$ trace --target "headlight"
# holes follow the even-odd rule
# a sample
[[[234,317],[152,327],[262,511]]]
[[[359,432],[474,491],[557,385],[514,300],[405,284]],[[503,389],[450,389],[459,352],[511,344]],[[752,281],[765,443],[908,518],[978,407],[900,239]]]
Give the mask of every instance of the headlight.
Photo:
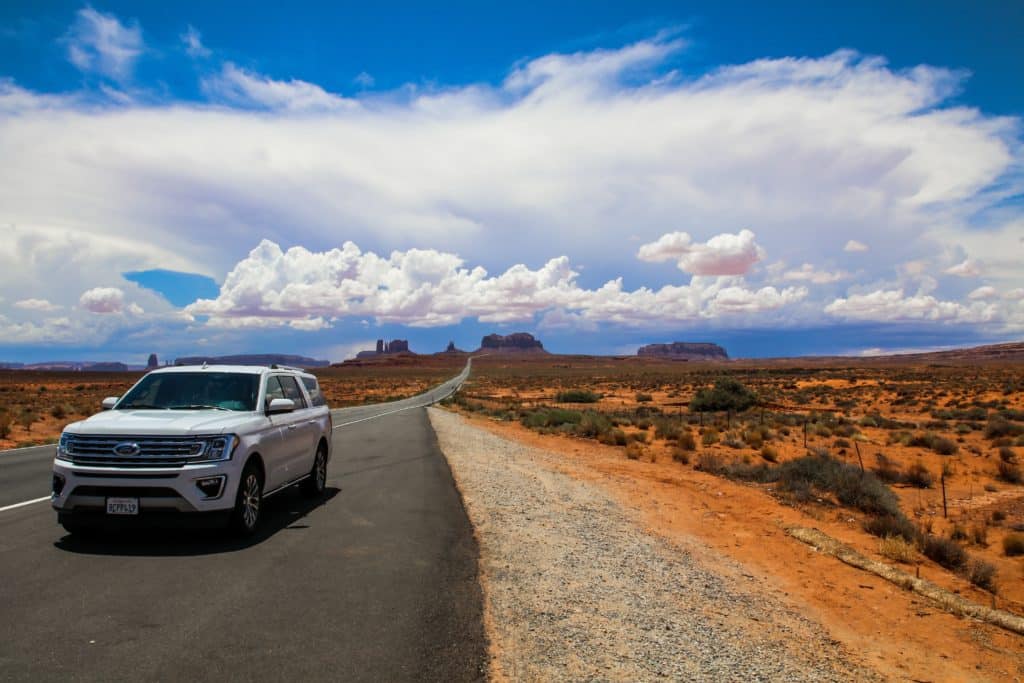
[[[72,461],[71,449],[72,451],[71,438],[67,433],[62,433],[59,440],[56,455],[57,459],[68,461]]]
[[[239,441],[238,437],[234,435],[226,435],[208,439],[205,451],[200,460],[205,461],[220,461],[230,459]]]

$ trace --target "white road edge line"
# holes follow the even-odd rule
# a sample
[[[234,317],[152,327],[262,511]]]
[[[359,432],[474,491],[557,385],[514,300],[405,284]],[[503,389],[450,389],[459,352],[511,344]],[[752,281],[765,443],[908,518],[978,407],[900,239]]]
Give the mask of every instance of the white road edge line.
[[[358,423],[363,422],[408,410],[429,406],[444,398],[454,393],[460,387],[456,387],[453,391],[440,399],[434,400],[426,403],[408,406],[362,418],[339,424],[333,426],[332,430]]]
[[[9,449],[0,450],[0,456],[10,453],[26,450],[39,448],[52,447],[56,447],[57,443],[53,442],[54,443],[40,444],[33,446],[27,446]]]
[[[14,504],[2,507],[0,507],[0,512],[4,512],[10,510],[51,499],[51,496],[47,495],[47,496]]]

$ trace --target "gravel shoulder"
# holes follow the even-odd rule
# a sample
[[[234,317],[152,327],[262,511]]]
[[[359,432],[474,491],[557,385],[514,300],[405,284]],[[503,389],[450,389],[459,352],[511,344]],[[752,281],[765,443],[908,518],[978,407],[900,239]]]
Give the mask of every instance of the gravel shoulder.
[[[455,414],[432,407],[428,412],[440,446],[448,460],[478,538],[487,627],[491,645],[491,674],[496,680],[779,680],[834,681],[875,679],[877,674],[858,666],[822,628],[758,588],[740,566],[697,543],[683,546],[646,533],[634,515],[592,484],[565,476],[550,465],[556,454],[519,444],[471,425]]]

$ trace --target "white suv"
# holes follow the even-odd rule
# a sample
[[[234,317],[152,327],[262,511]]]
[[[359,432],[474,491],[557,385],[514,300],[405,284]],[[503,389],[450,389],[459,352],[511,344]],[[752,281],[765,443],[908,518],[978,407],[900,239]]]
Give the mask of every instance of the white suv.
[[[123,396],[104,399],[104,412],[67,426],[61,436],[54,463],[52,504],[64,529],[73,534],[98,522],[137,517],[212,517],[216,523],[229,524],[242,534],[251,534],[259,523],[263,498],[299,482],[313,496],[323,493],[331,446],[332,419],[315,377],[299,369],[279,366],[202,366],[167,367],[148,373]]]

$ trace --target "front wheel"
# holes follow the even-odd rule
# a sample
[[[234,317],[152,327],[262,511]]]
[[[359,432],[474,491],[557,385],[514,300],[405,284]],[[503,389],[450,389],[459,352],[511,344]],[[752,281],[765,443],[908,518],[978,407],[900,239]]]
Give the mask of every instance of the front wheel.
[[[310,497],[315,497],[321,495],[325,489],[327,468],[327,450],[325,444],[319,443],[313,466],[309,476],[303,483],[303,489],[305,494]]]
[[[262,507],[263,482],[258,468],[253,465],[249,465],[244,469],[236,497],[235,505],[232,516],[232,526],[237,533],[243,536],[248,536],[254,533],[259,523]]]

